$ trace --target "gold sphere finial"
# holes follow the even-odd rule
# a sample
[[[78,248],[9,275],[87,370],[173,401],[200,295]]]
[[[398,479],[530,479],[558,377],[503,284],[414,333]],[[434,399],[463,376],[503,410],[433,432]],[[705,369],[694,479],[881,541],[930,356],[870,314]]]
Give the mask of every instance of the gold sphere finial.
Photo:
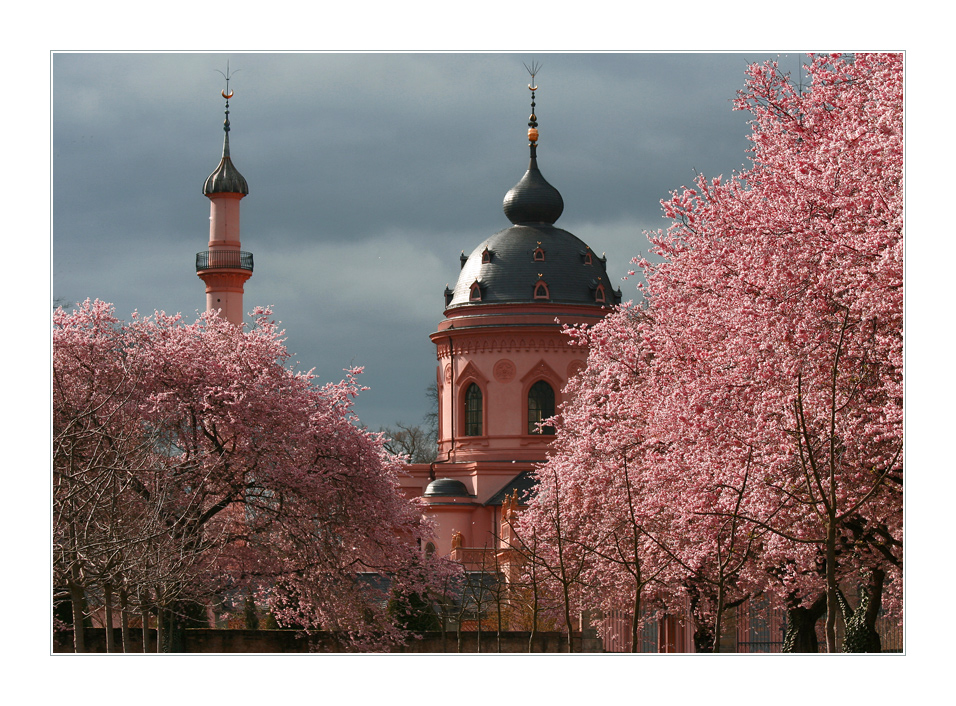
[[[531,76],[532,82],[528,84],[528,88],[532,91],[531,110],[528,125],[529,126],[528,135],[529,143],[532,147],[532,156],[534,156],[534,148],[539,138],[539,133],[537,129],[537,119],[535,113],[535,96],[534,94],[537,89],[534,79],[541,67],[540,65],[533,61],[530,67],[525,63],[525,67]]]

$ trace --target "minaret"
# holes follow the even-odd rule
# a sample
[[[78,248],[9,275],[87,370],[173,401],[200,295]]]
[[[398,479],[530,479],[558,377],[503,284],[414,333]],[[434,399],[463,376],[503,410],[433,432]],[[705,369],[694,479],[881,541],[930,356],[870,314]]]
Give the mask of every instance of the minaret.
[[[206,311],[220,311],[220,315],[236,325],[242,326],[244,314],[243,303],[244,282],[251,277],[253,269],[253,253],[241,251],[240,238],[240,200],[249,193],[247,182],[231,162],[229,142],[229,100],[233,95],[228,86],[229,78],[227,65],[226,88],[221,94],[225,101],[224,139],[222,157],[218,166],[204,183],[203,192],[210,200],[210,233],[207,251],[196,253],[196,273],[206,284]]]

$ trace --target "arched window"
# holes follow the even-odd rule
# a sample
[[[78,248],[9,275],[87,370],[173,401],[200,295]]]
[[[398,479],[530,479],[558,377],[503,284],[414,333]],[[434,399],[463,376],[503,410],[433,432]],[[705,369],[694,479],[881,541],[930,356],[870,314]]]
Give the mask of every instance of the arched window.
[[[586,251],[584,255],[583,262],[586,265],[591,265],[593,264],[592,259],[592,255],[590,251]]]
[[[534,290],[534,299],[549,299],[549,292],[547,284],[543,281],[539,280],[536,284]]]
[[[465,411],[464,420],[465,424],[464,433],[465,436],[482,436],[482,394],[478,385],[472,382],[467,389],[464,397]]]
[[[539,428],[537,424],[555,415],[555,396],[553,388],[544,380],[540,380],[530,387],[528,398],[528,434],[542,434],[551,435],[555,434],[555,428],[549,425]]]
[[[436,551],[436,547],[432,542],[428,542],[425,547],[425,556],[430,557],[434,555]]]
[[[595,293],[595,301],[599,303],[605,303],[606,299],[605,290],[603,284],[599,284],[596,288]]]
[[[481,301],[481,288],[477,281],[471,285],[470,292],[469,301]]]
[[[492,252],[486,247],[482,253],[482,264],[490,263],[492,259]]]
[[[534,250],[533,257],[533,261],[545,261],[545,252],[540,246]]]

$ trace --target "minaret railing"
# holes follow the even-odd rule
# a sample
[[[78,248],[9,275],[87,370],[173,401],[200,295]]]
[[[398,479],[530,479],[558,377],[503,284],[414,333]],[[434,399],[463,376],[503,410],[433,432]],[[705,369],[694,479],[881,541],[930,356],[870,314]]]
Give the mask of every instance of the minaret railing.
[[[214,269],[240,269],[253,272],[253,255],[251,252],[239,251],[204,251],[196,254],[196,272]]]

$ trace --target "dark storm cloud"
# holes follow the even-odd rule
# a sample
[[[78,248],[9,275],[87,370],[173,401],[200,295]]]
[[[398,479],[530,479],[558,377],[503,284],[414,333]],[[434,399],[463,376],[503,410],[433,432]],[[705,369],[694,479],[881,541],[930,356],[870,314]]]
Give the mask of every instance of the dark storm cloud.
[[[206,247],[209,208],[200,186],[218,162],[222,141],[222,76],[227,60],[234,73],[230,139],[234,163],[249,182],[251,195],[242,201],[242,244],[255,254],[256,271],[246,287],[245,306],[274,305],[300,368],[315,368],[323,381],[337,380],[346,365],[367,366],[357,412],[369,426],[418,421],[427,409],[424,388],[434,379],[435,357],[428,337],[442,316],[444,284],[455,284],[459,255],[509,224],[501,211],[501,199],[527,168],[528,79],[523,63],[539,62],[537,105],[540,170],[565,198],[565,212],[558,224],[608,255],[608,271],[615,280],[628,271],[630,258],[649,250],[641,231],[664,226],[658,201],[694,178],[695,172],[728,176],[746,162],[746,115],[731,110],[747,61],[765,60],[766,55],[717,54],[399,54],[56,54],[53,58],[53,295],[73,301],[98,297],[115,303],[121,318],[158,309],[193,317],[204,305],[203,286],[193,270],[193,255]],[[784,68],[798,69],[798,57],[783,58]],[[633,282],[624,282],[625,299],[634,296]]]

